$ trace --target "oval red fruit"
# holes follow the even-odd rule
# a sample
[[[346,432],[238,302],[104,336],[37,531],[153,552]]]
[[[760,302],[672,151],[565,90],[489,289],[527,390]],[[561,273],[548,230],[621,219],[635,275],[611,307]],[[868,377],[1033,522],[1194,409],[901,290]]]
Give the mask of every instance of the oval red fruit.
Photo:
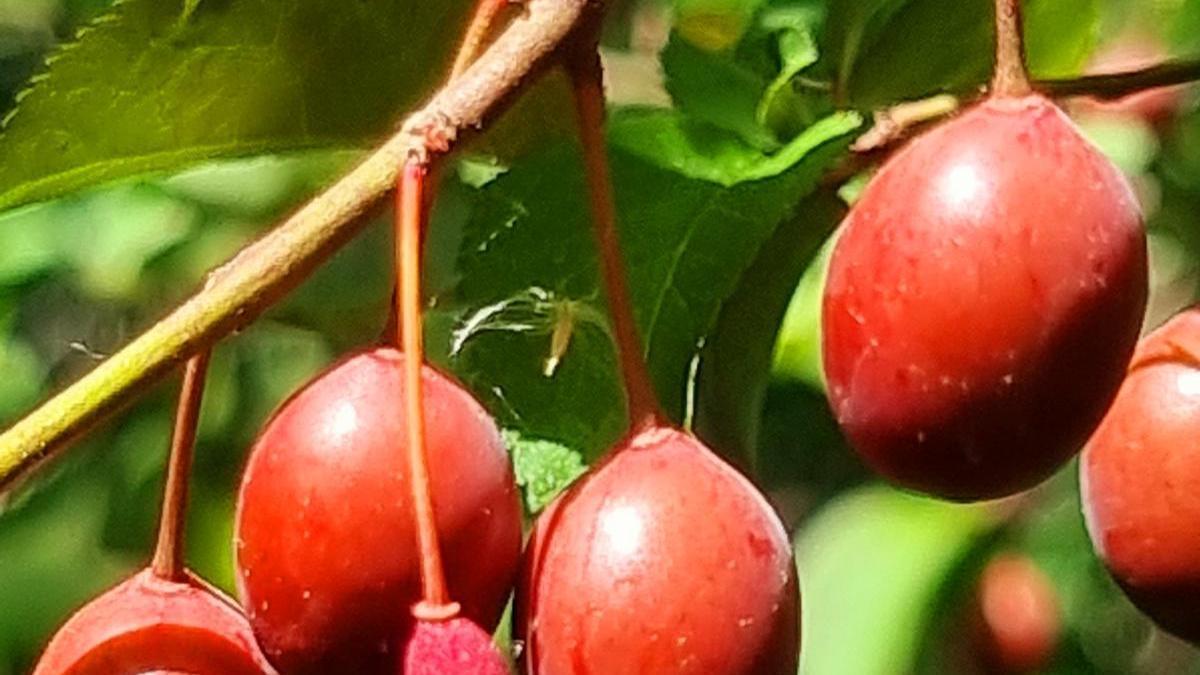
[[[1183,312],[1143,339],[1136,353],[1128,375],[1109,412],[1085,448],[1079,469],[1084,513],[1095,550],[1133,602],[1166,630],[1200,645],[1200,413],[1200,310],[1193,309]]]
[[[900,485],[952,499],[970,500],[1008,495],[1039,483],[1079,449],[1115,394],[1137,338],[1147,295],[1146,247],[1139,208],[1126,180],[1051,102],[1039,96],[989,99],[915,140],[881,169],[848,215],[832,255],[823,307],[823,357],[832,407],[851,443],[873,468]]]
[[[799,640],[797,577],[788,538],[774,510],[748,481],[691,436],[677,430],[653,427],[618,446],[606,460],[560,497],[539,517],[527,549],[525,566],[517,596],[517,637],[525,640],[526,671],[537,675],[590,674],[619,675],[701,673],[708,675],[795,675]]]
[[[241,599],[265,654],[283,673],[395,673],[401,636],[409,634],[413,621],[407,608],[419,599],[419,562],[406,457],[401,353],[391,348],[377,348],[348,358],[317,377],[279,409],[256,442],[242,483],[236,516],[237,576]],[[507,453],[494,422],[464,388],[426,365],[423,372],[427,449],[443,559],[450,594],[462,604],[464,615],[484,626],[495,626],[506,601],[518,563],[521,540],[520,506]]]

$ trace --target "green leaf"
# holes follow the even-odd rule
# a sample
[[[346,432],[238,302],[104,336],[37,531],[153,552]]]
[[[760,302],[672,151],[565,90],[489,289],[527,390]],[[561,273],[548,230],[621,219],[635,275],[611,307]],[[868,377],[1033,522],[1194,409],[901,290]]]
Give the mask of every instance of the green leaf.
[[[798,279],[843,214],[845,208],[835,195],[822,190],[800,204],[796,214],[779,226],[742,278],[736,291],[723,305],[718,321],[701,355],[697,378],[694,426],[702,439],[724,455],[744,464],[754,465],[758,433],[776,336]]]
[[[593,317],[604,315],[585,186],[578,155],[573,147],[560,145],[528,158],[482,188],[464,227],[458,265],[459,282],[445,297],[462,311],[458,326],[481,326],[505,308],[524,307],[519,321],[504,319],[496,330],[474,331],[453,350],[450,365],[507,425],[531,436],[567,443],[591,459],[624,429],[624,408],[610,336]],[[771,177],[726,187],[671,171],[618,147],[611,148],[612,170],[632,302],[653,378],[665,408],[678,419],[682,414],[690,364],[702,338],[710,332],[723,302],[734,292],[743,273],[779,224],[814,189],[823,170],[846,149],[849,125],[842,125],[807,139],[810,149],[789,169]],[[566,350],[554,349],[554,328],[570,336]],[[562,350],[557,369],[547,375],[546,360]],[[555,317],[552,313],[564,303],[575,303],[576,310]],[[650,144],[657,130],[648,124],[643,139]],[[453,334],[430,339],[431,344],[451,342]],[[544,299],[542,306],[521,299],[532,297]]]
[[[966,0],[951,3],[938,0],[831,0],[825,42],[835,65],[837,89],[844,99],[858,108],[873,108],[946,90],[967,88],[987,82],[994,50],[994,5],[992,0]],[[1029,0],[1024,3],[1027,57],[1031,72],[1038,77],[1062,76],[1076,73],[1096,42],[1100,19],[1099,0]]]
[[[742,36],[755,13],[766,0],[674,0],[675,28],[682,37],[692,44],[704,50],[713,52],[726,50],[734,46]]]
[[[830,140],[853,132],[861,126],[862,118],[854,112],[836,113],[818,121],[776,152],[768,154],[747,145],[732,135],[671,111],[656,109],[627,109],[612,117],[610,137],[615,145],[645,160],[686,176],[727,186],[774,177],[788,170],[814,150]]]
[[[758,104],[756,116],[759,122],[768,128],[787,132],[794,123],[793,118],[806,118],[812,115],[811,105],[807,97],[794,87],[794,79],[803,71],[817,62],[820,54],[816,41],[817,29],[824,17],[823,6],[809,3],[770,8],[764,12],[758,22],[760,30],[774,38],[774,47],[779,63],[779,72],[767,86]],[[803,119],[810,124],[813,119]]]
[[[768,83],[768,78],[728,54],[709,52],[694,45],[673,33],[661,56],[665,78],[665,85],[677,109],[697,122],[702,122],[735,134],[752,147],[766,152],[779,146],[778,139],[758,121],[757,113],[759,102]]]
[[[828,673],[853,673],[857,675],[890,675],[912,671],[925,627],[933,618],[934,600],[945,577],[967,556],[976,542],[994,528],[993,518],[985,507],[953,504],[907,494],[887,487],[871,487],[844,494],[817,514],[800,533],[795,544],[804,604],[801,673],[824,675]]]
[[[512,457],[516,483],[523,490],[527,512],[533,516],[539,513],[576,479],[586,471],[586,467],[579,453],[563,445],[545,440],[525,437],[519,431],[505,430],[502,435]]]
[[[795,289],[784,316],[775,347],[772,370],[776,375],[804,382],[818,390],[824,391],[824,382],[821,352],[821,311],[825,277],[835,238],[831,236],[808,266]]]
[[[77,41],[59,48],[7,121],[0,139],[0,209],[47,198],[91,184],[221,156],[240,156],[320,146],[362,146],[386,134],[402,112],[419,102],[444,75],[444,63],[470,4],[464,0],[361,0],[247,0],[193,3],[184,10],[178,2],[124,0],[79,33]]]

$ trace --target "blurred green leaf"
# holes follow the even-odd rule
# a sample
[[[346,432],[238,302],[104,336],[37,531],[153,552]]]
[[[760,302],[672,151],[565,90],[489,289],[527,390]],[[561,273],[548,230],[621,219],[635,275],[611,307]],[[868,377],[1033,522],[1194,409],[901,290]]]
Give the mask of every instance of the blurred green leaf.
[[[502,435],[512,458],[516,483],[523,491],[527,513],[534,515],[539,513],[576,479],[587,470],[580,453],[558,443],[524,436],[519,431],[505,430]]]
[[[333,0],[248,0],[200,3],[182,22],[180,4],[155,0],[126,0],[82,30],[77,41],[59,48],[7,121],[0,142],[0,208],[47,198],[87,185],[220,156],[248,155],[318,146],[346,147],[371,143],[387,132],[402,111],[421,100],[444,75],[443,64],[470,3],[460,0],[366,1],[350,3]]]
[[[818,254],[811,261],[796,287],[786,310],[775,346],[772,369],[775,374],[787,378],[799,380],[820,391],[824,391],[824,379],[821,350],[821,314],[825,278],[836,235],[829,237]]]
[[[674,0],[675,24],[677,32],[690,43],[706,51],[722,51],[730,48],[738,42],[756,12],[766,0]]]
[[[36,495],[16,511],[5,514],[4,528],[0,528],[0,622],[0,668],[28,666],[29,648],[44,644],[51,632],[90,596],[100,593],[130,571],[131,561],[110,554],[101,547],[100,536],[107,508],[107,496],[100,477],[75,474],[72,481],[62,481],[52,489]]]
[[[831,0],[825,44],[835,65],[837,91],[844,100],[859,108],[870,109],[939,92],[984,84],[988,79],[994,48],[994,3],[990,0],[967,0],[949,3],[938,0]],[[1100,20],[1099,0],[1029,0],[1024,3],[1027,59],[1032,73],[1040,77],[1071,75],[1077,72],[1095,44]]]
[[[238,339],[240,359],[239,377],[247,403],[241,412],[240,422],[244,429],[252,433],[264,425],[271,412],[296,390],[320,371],[331,364],[333,355],[325,339],[317,333],[292,327],[267,320],[259,320]]]
[[[0,265],[0,282],[17,283],[64,267],[73,271],[81,288],[96,299],[115,299],[130,297],[140,284],[142,272],[148,263],[188,237],[198,219],[197,211],[164,194],[154,186],[128,182],[110,189],[91,191],[52,202],[14,211],[0,216],[0,246]]]
[[[871,487],[844,494],[821,511],[800,531],[795,548],[801,577],[803,625],[801,672],[814,675],[841,673],[892,675],[912,670],[925,625],[932,619],[933,600],[944,578],[994,524],[983,507],[950,504],[881,487]]]
[[[1137,116],[1107,115],[1077,115],[1075,120],[1087,138],[1099,147],[1109,159],[1128,176],[1135,177],[1144,173],[1149,169],[1159,150],[1159,141],[1152,127],[1144,120]]]
[[[0,287],[17,285],[37,276],[53,271],[63,263],[65,257],[58,229],[55,225],[55,211],[44,204],[0,215]]]
[[[46,366],[30,344],[18,338],[5,338],[0,330],[0,373],[4,373],[0,380],[0,426],[5,426],[34,403],[42,395],[47,373]]]

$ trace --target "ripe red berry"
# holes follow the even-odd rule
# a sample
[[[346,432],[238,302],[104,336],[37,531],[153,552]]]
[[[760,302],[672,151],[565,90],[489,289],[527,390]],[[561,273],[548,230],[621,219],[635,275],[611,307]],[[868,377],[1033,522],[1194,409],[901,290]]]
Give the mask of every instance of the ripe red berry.
[[[236,538],[239,591],[254,631],[268,658],[284,673],[394,673],[400,651],[397,644],[414,623],[406,608],[420,598],[418,552],[407,467],[401,353],[385,346],[355,355],[330,368],[284,404],[264,429],[254,448],[241,487],[236,519]],[[520,507],[507,454],[493,420],[463,388],[427,366],[422,377],[432,489],[449,591],[463,606],[463,615],[484,626],[495,626],[509,591],[519,558],[521,538]]]
[[[978,589],[978,646],[985,662],[993,672],[1010,673],[1039,672],[1048,664],[1058,646],[1061,624],[1057,594],[1051,582],[1037,566],[1026,557],[1009,554],[996,557],[987,564],[980,579]]]
[[[1136,340],[1147,295],[1146,249],[1139,208],[1126,180],[1049,100],[1033,95],[991,98],[919,138],[881,168],[847,218],[832,255],[823,308],[823,357],[832,407],[850,441],[872,467],[898,484],[944,497],[965,500],[997,497],[1029,488],[1047,477],[1081,446],[1114,396]]]
[[[1141,341],[1126,379],[1109,412],[1085,448],[1079,469],[1084,513],[1095,550],[1133,602],[1165,629],[1200,645],[1200,471],[1200,310],[1192,309],[1178,315]]]
[[[406,642],[403,666],[400,675],[509,675],[509,668],[492,642],[492,638],[475,623],[461,617],[445,621],[417,621],[412,635]]]
[[[34,671],[34,675],[139,675],[149,672],[177,672],[195,675],[269,675],[275,673],[260,652],[247,622],[233,602],[195,578],[180,582],[162,579],[147,568],[100,596],[74,614],[52,639]]]
[[[544,675],[571,673],[655,673],[708,673],[724,675],[771,675],[796,672],[799,636],[797,579],[789,542],[777,515],[752,485],[691,436],[677,430],[653,426],[619,445],[607,459],[558,499],[539,517],[529,543],[517,599],[517,637],[525,639],[526,672]]]

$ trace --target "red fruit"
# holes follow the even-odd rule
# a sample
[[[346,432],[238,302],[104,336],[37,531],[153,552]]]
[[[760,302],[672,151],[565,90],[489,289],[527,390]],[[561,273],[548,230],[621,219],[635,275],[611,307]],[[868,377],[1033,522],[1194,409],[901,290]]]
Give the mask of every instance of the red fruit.
[[[1190,309],[1180,314],[1142,340],[1117,399],[1084,450],[1080,470],[1083,510],[1095,550],[1133,602],[1166,630],[1200,645],[1200,386],[1200,310]]]
[[[34,675],[139,675],[149,672],[177,672],[195,675],[269,675],[275,673],[259,651],[248,624],[233,602],[197,579],[179,582],[159,578],[147,569],[126,580],[77,611],[51,640],[34,671]]]
[[[831,404],[849,440],[872,467],[898,484],[944,497],[965,500],[997,497],[1029,488],[1049,475],[1077,450],[1100,419],[1116,391],[1136,340],[1147,295],[1146,249],[1139,208],[1126,180],[1049,100],[1035,95],[1016,98],[991,98],[919,138],[881,168],[847,218],[832,255],[823,308],[823,356]]]
[[[797,666],[799,633],[797,578],[789,542],[777,515],[750,483],[691,436],[675,429],[651,427],[619,445],[608,458],[540,515],[530,541],[517,599],[517,636],[525,639],[526,672],[542,675],[591,674],[615,675],[692,673],[710,675],[794,675]]]
[[[1061,626],[1057,594],[1051,582],[1030,559],[1014,555],[1003,555],[989,561],[980,580],[978,593],[980,627],[979,640],[983,656],[993,670],[1006,673],[1035,672],[1045,667],[1053,656],[1058,644]]]
[[[394,673],[400,649],[396,643],[411,630],[413,621],[407,608],[419,599],[419,559],[407,469],[402,354],[383,346],[348,358],[319,376],[281,407],[258,438],[242,483],[236,518],[236,535],[239,591],[257,638],[271,661],[284,673]],[[521,538],[520,505],[506,451],[492,419],[463,388],[431,368],[424,367],[423,388],[432,489],[449,591],[462,604],[464,616],[484,626],[494,626],[506,601],[519,558]]]
[[[418,621],[413,632],[406,645],[402,675],[509,675],[509,669],[493,642],[491,636],[473,622],[461,617],[445,621]]]

